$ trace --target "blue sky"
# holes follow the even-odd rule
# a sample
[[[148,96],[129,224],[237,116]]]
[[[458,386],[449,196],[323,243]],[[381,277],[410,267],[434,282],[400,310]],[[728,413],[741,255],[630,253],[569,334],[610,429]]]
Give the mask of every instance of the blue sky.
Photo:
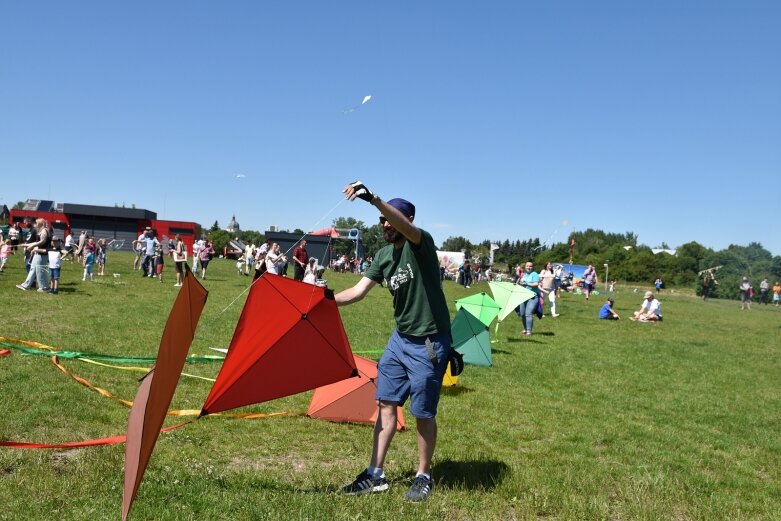
[[[715,249],[756,241],[781,256],[777,196],[781,171],[781,3],[775,1],[537,2],[508,2],[101,2],[5,2],[0,5],[0,203],[11,205],[28,197],[95,205],[131,204],[157,212],[160,218],[226,224],[234,213],[243,229],[317,229],[344,215],[374,224],[377,211],[360,203],[340,203],[343,184],[359,178],[385,198],[406,197],[418,205],[417,223],[440,243],[450,236],[463,236],[472,241],[539,238],[562,243],[570,231],[590,228],[638,234],[640,244],[675,247],[693,240]],[[368,94],[372,101],[347,114]]]

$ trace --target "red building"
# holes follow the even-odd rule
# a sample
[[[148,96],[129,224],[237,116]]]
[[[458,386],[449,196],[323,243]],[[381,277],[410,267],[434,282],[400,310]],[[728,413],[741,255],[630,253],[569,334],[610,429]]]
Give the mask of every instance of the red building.
[[[172,238],[179,233],[191,253],[194,241],[201,234],[200,225],[194,222],[158,220],[156,213],[144,209],[112,207],[64,203],[55,203],[51,201],[28,200],[23,209],[10,210],[9,224],[20,223],[27,217],[46,219],[54,230],[54,235],[64,239],[68,232],[73,234],[75,240],[82,230],[86,230],[89,235],[97,239],[104,239],[111,244],[111,249],[128,251],[132,250],[132,243],[147,226],[155,230],[158,238],[166,237]]]

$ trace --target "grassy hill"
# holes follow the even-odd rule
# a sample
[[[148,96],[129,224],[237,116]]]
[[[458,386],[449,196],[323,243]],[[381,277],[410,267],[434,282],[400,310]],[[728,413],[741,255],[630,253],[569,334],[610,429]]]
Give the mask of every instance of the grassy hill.
[[[666,290],[661,296],[666,321],[657,325],[628,322],[647,287],[618,287],[615,308],[625,319],[613,323],[596,320],[601,296],[588,301],[569,293],[559,299],[559,317],[535,321],[534,336],[522,338],[519,318],[512,315],[492,331],[494,365],[490,368],[467,367],[458,385],[445,391],[440,404],[440,436],[434,463],[435,494],[426,504],[412,505],[403,500],[417,460],[414,429],[397,434],[385,468],[392,485],[387,494],[359,498],[343,497],[338,490],[368,464],[372,427],[316,421],[305,417],[310,392],[240,410],[244,412],[291,412],[288,416],[251,420],[210,416],[161,437],[130,517],[137,520],[228,519],[358,520],[405,519],[477,520],[516,519],[676,519],[781,519],[781,308],[759,307],[741,313],[738,301],[700,301],[689,291]],[[3,309],[0,336],[36,341],[61,350],[128,356],[154,356],[176,291],[170,262],[162,284],[132,271],[129,254],[110,253],[106,277],[82,283],[78,266],[65,263],[59,296],[15,289],[25,276],[20,257],[13,257],[0,279]],[[68,450],[29,450],[0,448],[0,520],[34,519],[89,520],[120,519],[124,445]],[[128,408],[68,378],[45,356],[24,356],[17,350],[0,360],[0,439],[57,443],[125,434]],[[190,353],[197,355],[215,354],[209,347],[227,347],[247,293],[248,278],[237,275],[232,261],[214,260],[204,285],[211,292]],[[382,350],[393,325],[389,293],[378,287],[362,302],[340,310],[354,351]],[[59,360],[67,370],[120,398],[133,400],[142,373],[69,359]],[[212,384],[206,380],[183,377],[171,407],[199,410]],[[475,283],[469,291],[448,281],[444,288],[454,316],[454,300],[489,288]],[[358,276],[326,272],[329,286],[337,290],[353,285]],[[188,374],[214,378],[219,363],[186,364]]]

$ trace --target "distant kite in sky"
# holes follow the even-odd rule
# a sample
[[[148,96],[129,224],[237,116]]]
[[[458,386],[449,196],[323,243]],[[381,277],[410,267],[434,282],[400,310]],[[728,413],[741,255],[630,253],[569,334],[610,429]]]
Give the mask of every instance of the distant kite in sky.
[[[365,104],[369,101],[371,100],[372,96],[370,95],[366,95],[363,99],[361,103],[353,107],[344,110],[343,113],[347,114],[355,111]]]
[[[241,179],[246,178],[246,175],[242,174],[236,174],[235,177],[237,179]]]

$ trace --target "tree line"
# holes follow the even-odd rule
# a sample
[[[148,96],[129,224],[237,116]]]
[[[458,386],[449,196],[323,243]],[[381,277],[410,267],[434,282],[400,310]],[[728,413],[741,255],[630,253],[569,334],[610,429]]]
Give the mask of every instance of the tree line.
[[[494,271],[510,272],[517,266],[531,259],[538,268],[547,262],[567,264],[570,260],[570,250],[572,246],[572,263],[582,265],[590,264],[596,266],[601,282],[607,277],[620,283],[650,285],[659,277],[667,286],[695,288],[699,293],[702,282],[701,271],[721,266],[715,273],[718,284],[711,296],[717,298],[739,298],[739,280],[745,275],[750,278],[757,293],[760,280],[769,277],[771,286],[776,281],[781,281],[781,256],[774,256],[759,243],[753,242],[746,246],[731,245],[725,249],[717,251],[692,241],[678,247],[674,256],[663,252],[654,254],[649,246],[638,244],[638,235],[632,232],[616,233],[588,229],[573,233],[563,242],[549,244],[537,238],[497,241],[484,240],[475,244],[460,236],[452,236],[446,239],[438,249],[446,251],[463,251],[471,258],[479,258],[482,264],[488,264],[492,243],[499,247],[494,252]],[[360,229],[366,256],[372,257],[385,243],[380,227],[374,224],[368,225],[351,217],[337,217],[331,225],[341,229]],[[232,237],[237,237],[243,241],[259,244],[266,240],[264,235],[256,231],[239,231],[232,234],[220,229],[216,220],[207,233],[216,250],[221,251]],[[353,246],[350,241],[333,241],[333,255],[353,255]],[[297,229],[292,232],[304,236],[304,231]],[[670,249],[666,244],[662,244],[662,249]]]

